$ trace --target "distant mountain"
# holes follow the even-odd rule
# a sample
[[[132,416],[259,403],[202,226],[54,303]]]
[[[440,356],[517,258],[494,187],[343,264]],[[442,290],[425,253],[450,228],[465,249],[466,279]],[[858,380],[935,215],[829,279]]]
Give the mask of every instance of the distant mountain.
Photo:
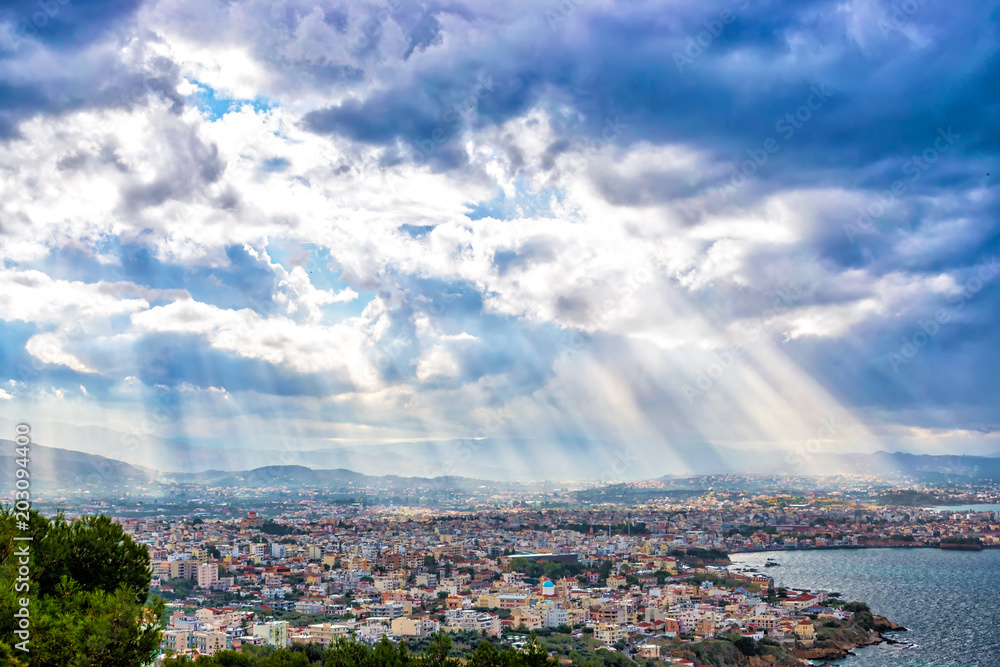
[[[377,487],[389,491],[428,489],[469,490],[497,485],[493,481],[447,476],[432,479],[424,477],[371,476],[344,469],[313,469],[302,466],[268,466],[244,471],[235,472],[223,471],[209,471],[197,473],[164,474],[160,481],[167,483],[197,484],[207,486],[226,486],[234,488],[251,488],[282,485],[295,486],[306,486],[345,490]]]
[[[871,454],[851,454],[822,457],[818,463],[827,465],[829,469],[860,474],[881,473],[887,475],[894,474],[913,478],[924,481],[941,481],[952,479],[1000,480],[1000,458],[980,456],[914,454],[898,452],[892,453],[882,451]]]
[[[128,464],[119,476],[130,481],[164,479],[182,482],[242,486],[253,483],[280,480],[289,484],[310,483],[348,487],[395,475],[408,479],[441,479],[498,480],[513,483],[554,482],[611,482],[638,481],[666,475],[674,477],[714,474],[869,474],[875,472],[891,477],[935,481],[946,479],[1000,479],[1000,457],[944,455],[923,455],[887,452],[839,454],[818,452],[801,459],[785,450],[740,450],[698,443],[677,447],[658,442],[601,443],[592,440],[560,441],[558,448],[541,439],[501,438],[409,442],[303,450],[286,447],[269,451],[238,448],[224,449],[197,446],[153,436],[135,437],[108,429],[53,423],[33,425],[33,439],[42,446],[73,447],[73,454],[89,453],[101,459]],[[0,418],[0,427],[13,431],[13,423]],[[101,475],[92,469],[83,476]],[[61,457],[60,462],[78,459]]]
[[[103,490],[113,488],[147,486],[160,475],[156,472],[104,457],[75,451],[48,447],[32,444],[29,448],[28,466],[32,490],[79,489],[93,488]],[[15,442],[8,440],[0,440],[0,475],[3,479],[12,480],[19,465]]]
[[[137,428],[136,433],[125,433],[97,426],[79,426],[58,422],[32,423],[32,437],[34,442],[51,447],[65,447],[71,444],[74,450],[126,462],[138,467],[146,466],[164,472],[239,471],[251,469],[265,464],[296,465],[314,468],[346,468],[376,474],[421,471],[422,463],[398,451],[393,452],[391,460],[373,456],[369,449],[363,447],[311,450],[283,446],[273,450],[258,450],[235,446],[231,448],[205,447],[156,436]],[[13,433],[15,422],[0,417],[0,432]]]
[[[344,494],[396,493],[415,494],[455,491],[474,491],[486,488],[517,490],[540,489],[535,483],[500,482],[454,475],[424,476],[369,475],[346,469],[317,469],[299,465],[272,465],[240,471],[211,470],[191,473],[162,472],[97,455],[31,444],[29,470],[33,490],[73,492],[89,490],[94,493],[142,489],[165,492],[178,485],[189,485],[208,488],[255,489],[264,487],[317,488]],[[819,468],[823,473],[868,474],[878,473],[890,478],[935,482],[949,481],[1000,480],[1000,459],[991,457],[917,455],[905,453],[878,452],[871,454],[819,455],[810,461],[810,469]],[[779,472],[776,461],[784,463],[786,455],[768,454],[764,456],[755,456],[757,466],[747,466],[742,471],[710,469],[701,474],[732,472],[767,474]],[[18,465],[15,444],[9,440],[0,440],[0,476],[12,480]],[[733,465],[741,464],[737,456],[728,461]],[[677,476],[671,475],[660,479],[678,480]],[[650,467],[641,466],[641,471],[648,472]],[[678,493],[684,495],[684,489],[678,486]]]
[[[138,487],[165,490],[174,485],[191,485],[240,489],[283,486],[292,488],[311,487],[348,493],[376,490],[385,492],[444,491],[465,491],[498,486],[498,482],[451,476],[435,478],[384,476],[370,476],[344,469],[317,470],[301,466],[267,466],[244,471],[207,471],[195,473],[163,473],[96,455],[32,444],[29,449],[29,469],[32,490],[41,491],[109,491],[133,489]],[[8,440],[0,440],[0,475],[12,480],[18,465],[15,444]],[[499,484],[506,488],[518,488],[518,484]]]

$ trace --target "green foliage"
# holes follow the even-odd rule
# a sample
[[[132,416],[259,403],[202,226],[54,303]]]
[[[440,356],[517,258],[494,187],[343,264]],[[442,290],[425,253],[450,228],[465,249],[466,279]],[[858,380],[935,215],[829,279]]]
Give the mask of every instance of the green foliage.
[[[281,536],[295,534],[299,534],[304,532],[294,527],[273,521],[275,520],[268,519],[263,522],[260,528],[261,533]]]
[[[27,663],[21,660],[17,654],[21,652],[15,650],[4,642],[0,641],[0,665],[4,665],[6,667],[27,667]]]
[[[982,546],[983,542],[981,538],[977,537],[968,537],[951,536],[941,539],[941,544],[971,545]]]
[[[757,641],[749,637],[741,637],[734,642],[735,647],[744,655],[750,657],[760,655],[762,651],[760,646]]]
[[[107,516],[89,516],[67,521],[62,515],[50,520],[34,510],[29,513],[28,531],[16,530],[16,517],[8,508],[0,511],[0,646],[13,647],[19,640],[15,634],[14,614],[21,598],[29,598],[31,666],[36,667],[131,667],[152,662],[161,640],[159,620],[164,610],[163,600],[158,599],[147,605],[151,573],[148,550],[135,542]],[[26,591],[16,589],[18,559],[14,554],[15,547],[29,544],[30,588]],[[14,542],[15,535],[32,537],[31,542]],[[5,658],[0,664],[19,664]]]
[[[385,638],[373,646],[349,638],[340,638],[325,650],[315,645],[295,646],[289,649],[246,647],[242,652],[222,651],[211,657],[203,656],[194,661],[184,656],[164,659],[162,667],[461,667],[462,662],[453,655],[452,639],[448,634],[439,633],[429,638],[422,654],[413,654],[406,643],[394,643]],[[512,649],[500,650],[490,640],[482,639],[476,648],[465,656],[466,667],[556,667],[558,662],[552,659],[536,637],[532,636],[530,640],[520,651]]]
[[[570,564],[551,561],[544,562],[520,558],[512,559],[511,566],[512,571],[524,573],[527,577],[537,579],[544,576],[554,580],[569,577],[573,577],[586,571],[580,564]]]
[[[722,563],[726,564],[730,563],[729,555],[725,551],[713,548],[690,547],[686,549],[678,549],[672,553],[680,558],[681,562],[691,565],[698,565],[704,563]]]
[[[565,522],[559,524],[558,529],[569,530],[581,533],[588,533],[592,530],[598,534],[607,534],[609,524],[601,524],[579,523]],[[634,522],[629,524],[623,523],[615,524],[611,526],[611,530],[612,534],[628,534],[637,535],[651,533],[644,522]]]

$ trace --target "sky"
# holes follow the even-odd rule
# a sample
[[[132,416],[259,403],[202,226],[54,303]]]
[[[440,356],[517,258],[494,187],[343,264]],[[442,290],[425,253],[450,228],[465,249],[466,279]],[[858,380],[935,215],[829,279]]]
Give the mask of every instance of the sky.
[[[350,449],[391,473],[401,471],[391,452],[437,442],[430,466],[443,474],[483,456],[507,468],[588,463],[587,475],[651,476],[683,471],[685,460],[717,451],[771,449],[808,454],[865,451],[988,454],[1000,453],[998,202],[1000,130],[1000,3],[866,0],[694,0],[449,2],[286,0],[37,0],[2,4],[0,19],[0,415],[13,422],[96,427],[127,435],[46,443],[134,461],[141,439],[245,451],[248,468],[273,462],[260,452]]]

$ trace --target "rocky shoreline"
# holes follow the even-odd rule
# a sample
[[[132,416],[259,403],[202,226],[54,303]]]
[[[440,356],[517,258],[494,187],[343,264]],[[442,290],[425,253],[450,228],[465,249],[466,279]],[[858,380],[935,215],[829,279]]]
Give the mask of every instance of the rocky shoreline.
[[[813,646],[793,649],[792,653],[798,658],[811,664],[815,664],[815,661],[825,661],[841,659],[854,654],[853,650],[861,647],[885,643],[901,643],[889,637],[885,637],[883,633],[896,632],[905,632],[906,628],[881,616],[874,616],[875,625],[874,629],[868,632],[866,637],[860,638],[856,641],[837,641],[823,642],[833,646]]]

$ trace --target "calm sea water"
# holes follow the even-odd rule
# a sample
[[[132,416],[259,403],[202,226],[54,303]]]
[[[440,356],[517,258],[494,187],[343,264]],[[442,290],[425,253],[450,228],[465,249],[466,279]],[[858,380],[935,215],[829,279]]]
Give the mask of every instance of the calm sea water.
[[[1000,513],[1000,505],[996,504],[979,504],[977,505],[945,506],[938,506],[929,508],[929,509],[953,512],[963,512],[968,511],[985,512],[990,511]]]
[[[841,663],[846,667],[1000,667],[1000,550],[986,550],[979,552],[943,551],[936,549],[864,549],[741,554],[731,556],[735,565],[754,567],[774,577],[778,585],[800,588],[821,588],[840,592],[845,599],[866,601],[874,612],[908,628],[909,632],[899,633],[898,638],[916,644],[915,648],[881,645],[859,649],[857,657],[849,657]],[[770,557],[780,563],[780,567],[764,569],[763,564]]]

